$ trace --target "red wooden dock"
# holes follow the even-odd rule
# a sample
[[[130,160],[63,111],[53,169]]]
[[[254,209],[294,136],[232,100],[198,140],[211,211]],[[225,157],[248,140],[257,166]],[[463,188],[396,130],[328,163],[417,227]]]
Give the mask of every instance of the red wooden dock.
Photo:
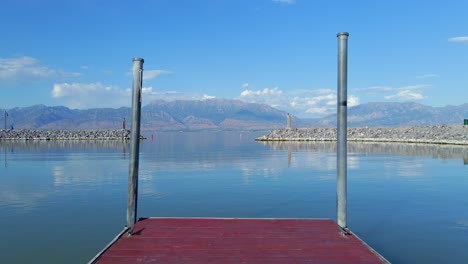
[[[90,263],[196,263],[382,263],[389,263],[386,260],[351,232],[345,236],[335,222],[329,219],[247,219],[203,218],[147,218],[136,222],[132,237],[124,234],[119,237],[94,259]]]

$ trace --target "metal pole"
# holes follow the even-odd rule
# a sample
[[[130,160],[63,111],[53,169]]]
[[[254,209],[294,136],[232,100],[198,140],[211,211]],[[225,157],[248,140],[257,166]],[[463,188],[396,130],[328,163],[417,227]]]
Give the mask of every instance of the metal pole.
[[[127,219],[127,226],[129,229],[129,234],[133,233],[134,225],[137,220],[137,209],[138,187],[139,152],[140,138],[141,97],[142,93],[142,86],[143,66],[144,60],[141,58],[133,58],[133,84],[132,107],[132,122],[131,126],[130,159],[129,173],[128,190],[128,196]]]
[[[347,42],[349,34],[346,32],[337,33],[338,41],[338,69],[337,114],[337,191],[337,223],[341,228],[346,229],[347,227],[346,221],[347,201]]]
[[[5,109],[4,114],[4,128],[6,131],[7,121],[7,113]]]

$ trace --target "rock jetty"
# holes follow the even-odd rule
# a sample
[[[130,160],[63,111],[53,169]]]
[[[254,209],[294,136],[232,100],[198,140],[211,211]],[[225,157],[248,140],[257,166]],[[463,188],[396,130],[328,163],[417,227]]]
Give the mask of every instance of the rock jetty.
[[[392,142],[409,143],[447,144],[462,145],[468,145],[468,126],[451,126],[443,125],[441,126],[428,126],[406,127],[352,127],[347,129],[348,141]],[[262,137],[255,139],[258,141],[336,141],[337,135],[337,128],[297,128],[287,129],[287,128],[272,131]]]
[[[16,130],[10,129],[12,130],[0,130],[0,140],[18,140],[22,139],[27,140],[115,140],[130,139],[130,130],[123,129],[113,130],[34,130],[24,129]]]

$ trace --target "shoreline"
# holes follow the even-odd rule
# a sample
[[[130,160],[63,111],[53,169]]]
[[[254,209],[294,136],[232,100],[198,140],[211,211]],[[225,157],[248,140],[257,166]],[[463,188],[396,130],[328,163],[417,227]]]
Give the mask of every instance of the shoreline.
[[[48,130],[36,129],[38,130],[26,129],[17,129],[19,130],[11,129],[7,130],[3,129],[0,132],[0,141],[3,140],[130,140],[130,130],[124,129],[107,129],[97,130],[99,129],[91,130],[54,130],[52,129]]]
[[[440,126],[425,126],[403,127],[348,127],[347,132],[348,138],[348,142],[385,142],[406,143],[435,144],[468,145],[468,126],[458,125],[442,125]],[[296,128],[286,129],[271,130],[267,135],[254,139],[257,141],[337,141],[336,128]]]

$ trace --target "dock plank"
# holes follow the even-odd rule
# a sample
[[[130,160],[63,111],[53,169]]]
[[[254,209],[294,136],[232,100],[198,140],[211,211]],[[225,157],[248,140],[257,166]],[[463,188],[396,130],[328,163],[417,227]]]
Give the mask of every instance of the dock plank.
[[[343,235],[335,222],[329,219],[238,219],[194,218],[149,218],[140,220],[136,224],[132,236],[123,235],[100,256],[96,259],[96,263],[211,263],[389,263],[352,233],[348,235]]]

